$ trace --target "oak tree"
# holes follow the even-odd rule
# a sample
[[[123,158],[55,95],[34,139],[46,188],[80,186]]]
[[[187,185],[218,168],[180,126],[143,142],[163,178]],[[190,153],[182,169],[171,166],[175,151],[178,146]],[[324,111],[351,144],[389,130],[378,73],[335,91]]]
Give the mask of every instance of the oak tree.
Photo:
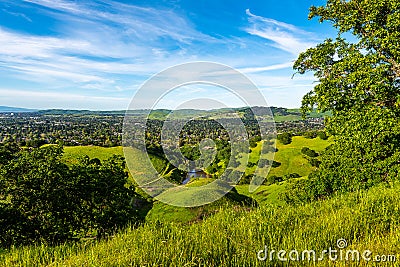
[[[333,193],[368,188],[378,183],[391,182],[399,177],[400,161],[400,45],[400,0],[328,0],[325,6],[310,7],[309,19],[318,17],[320,22],[331,22],[337,30],[337,38],[329,39],[300,54],[293,68],[300,74],[313,72],[317,80],[317,84],[302,100],[302,111],[306,112],[316,108],[322,112],[331,110],[332,116],[326,119],[326,132],[333,137],[334,143],[324,153],[319,170],[310,176],[304,187],[308,197],[302,199],[314,199],[324,197]]]

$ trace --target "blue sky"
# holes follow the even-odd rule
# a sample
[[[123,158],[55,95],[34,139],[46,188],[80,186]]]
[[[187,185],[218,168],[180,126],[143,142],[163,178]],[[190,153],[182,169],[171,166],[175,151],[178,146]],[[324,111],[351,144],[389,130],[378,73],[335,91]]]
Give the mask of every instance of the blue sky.
[[[92,109],[99,110],[126,109],[134,93],[149,77],[170,66],[192,61],[209,61],[221,63],[237,69],[247,75],[261,90],[269,105],[288,107],[300,107],[301,97],[316,84],[313,75],[297,76],[292,79],[293,72],[292,65],[299,52],[335,35],[331,25],[319,23],[316,19],[309,21],[307,15],[309,6],[325,4],[320,0],[245,0],[237,1],[201,0],[145,1],[25,0],[2,0],[0,6],[0,105],[37,108]],[[210,96],[211,92],[204,88],[193,88],[186,91],[188,95],[199,97]],[[161,101],[166,108],[173,107],[174,98]],[[217,92],[215,98],[224,98],[224,93]]]

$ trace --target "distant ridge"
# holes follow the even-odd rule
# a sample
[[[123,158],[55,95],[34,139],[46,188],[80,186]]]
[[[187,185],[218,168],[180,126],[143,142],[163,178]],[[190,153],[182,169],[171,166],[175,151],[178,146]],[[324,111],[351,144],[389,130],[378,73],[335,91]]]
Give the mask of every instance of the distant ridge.
[[[149,115],[149,119],[163,120],[166,119],[171,112],[174,114],[174,118],[185,119],[194,117],[201,118],[209,118],[216,119],[225,114],[229,115],[232,111],[237,112],[239,116],[246,116],[250,110],[254,111],[258,116],[265,117],[270,117],[270,112],[272,111],[275,122],[298,121],[305,119],[302,116],[300,109],[276,107],[262,107],[256,106],[251,108],[247,107],[229,108],[224,108],[208,110],[190,109],[182,109],[176,110],[162,109],[148,110],[150,109],[124,110],[108,110],[101,111],[97,110],[85,110],[51,109],[32,109],[4,106],[0,106],[0,113],[31,113],[35,115],[45,115],[60,116],[64,115],[73,116],[123,116],[127,113],[133,116],[141,117]],[[306,114],[306,118],[323,118],[326,116],[332,116],[331,112],[323,112],[321,113],[314,109],[313,111]]]
[[[21,108],[17,107],[1,106],[0,107],[0,113],[17,113],[30,112],[34,112],[38,110],[33,109]]]

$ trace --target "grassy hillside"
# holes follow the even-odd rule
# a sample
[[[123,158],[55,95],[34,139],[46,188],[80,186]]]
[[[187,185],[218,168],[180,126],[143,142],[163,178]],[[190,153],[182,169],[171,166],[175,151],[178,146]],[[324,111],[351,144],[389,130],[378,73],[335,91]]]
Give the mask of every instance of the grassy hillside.
[[[105,160],[113,155],[117,155],[124,156],[124,154],[122,146],[112,147],[86,146],[65,146],[64,149],[64,153],[63,158],[66,163],[76,163],[80,157],[87,156],[91,158],[97,158],[101,160]],[[146,157],[143,152],[133,148],[129,150],[130,162],[134,162],[138,166],[142,168],[144,165],[142,164]],[[165,165],[165,160],[153,154],[149,154],[152,160],[154,167],[161,173],[166,164]]]
[[[367,192],[358,192],[300,206],[288,206],[284,208],[272,205],[264,205],[254,210],[247,211],[221,207],[221,211],[199,223],[184,225],[173,223],[147,223],[135,229],[126,229],[108,240],[103,240],[99,242],[87,241],[50,248],[45,246],[16,248],[0,253],[0,266],[35,266],[39,265],[66,266],[229,266],[281,266],[283,262],[274,261],[258,261],[256,252],[266,247],[270,250],[284,250],[289,251],[295,248],[299,251],[314,249],[319,257],[322,251],[330,248],[337,249],[336,241],[343,237],[349,246],[342,250],[345,256],[347,249],[370,250],[373,257],[378,255],[398,254],[400,246],[400,210],[398,206],[400,199],[400,186],[396,184],[392,187],[376,187]],[[324,261],[316,261],[315,266],[365,266],[367,262],[342,261],[332,262],[327,260],[326,254]],[[299,264],[291,261],[289,266],[310,265],[305,261]]]
[[[303,177],[309,175],[316,168],[312,166],[301,152],[302,147],[307,147],[314,150],[319,153],[323,151],[331,142],[328,140],[323,140],[318,137],[313,139],[308,139],[302,136],[294,136],[291,143],[287,145],[284,145],[278,141],[276,144],[277,152],[273,155],[272,153],[261,156],[265,158],[281,163],[282,164],[278,167],[271,168],[268,177],[274,175],[282,177],[287,174],[296,173]],[[249,162],[256,163],[259,158],[259,155],[261,147],[260,142],[252,151],[249,156]],[[246,160],[243,155],[239,155],[239,159],[241,166],[237,169],[243,169],[243,165],[245,164]],[[256,169],[256,165],[254,167],[246,169],[246,174],[252,173]]]
[[[281,163],[280,167],[271,168],[269,175],[283,176],[286,174],[297,173],[303,176],[307,176],[314,169],[301,152],[302,147],[308,147],[320,153],[330,142],[326,140],[321,140],[320,138],[310,139],[300,136],[294,136],[291,144],[283,145],[278,141],[276,145],[278,150],[275,154],[274,160]],[[123,155],[122,147],[114,147],[108,148],[93,146],[74,146],[74,147],[64,147],[64,158],[66,162],[75,162],[80,157],[87,155],[92,158],[96,157],[103,160],[114,154],[119,155]],[[284,190],[285,182],[268,186],[261,186],[256,192],[249,194],[247,185],[239,185],[236,187],[239,193],[254,198],[258,202],[263,204],[268,203],[274,203],[283,204],[277,197],[279,193]],[[256,162],[258,158],[258,154],[261,148],[260,143],[258,146],[252,150],[249,159],[250,162]],[[143,156],[140,151],[134,153],[130,153],[132,160],[138,164],[143,160]],[[185,211],[186,215],[182,215],[182,221],[190,221],[198,215]],[[163,217],[160,206],[162,204],[155,204],[154,209],[160,210],[159,214],[152,212],[153,219],[157,217]],[[272,154],[265,157],[272,159]],[[180,221],[175,218],[172,218],[172,221]],[[196,183],[202,182],[200,178]],[[248,170],[256,168],[254,167]]]
[[[287,145],[284,145],[279,142],[278,141],[276,147],[278,150],[275,154],[274,160],[282,164],[279,167],[271,168],[269,175],[284,176],[282,175],[293,173],[297,173],[301,176],[307,176],[311,171],[315,170],[303,155],[300,150],[304,147],[307,147],[314,150],[319,153],[323,151],[330,143],[331,141],[319,139],[321,138],[308,139],[302,136],[294,136],[291,143]]]
[[[236,209],[236,210],[253,208],[256,204],[256,202],[252,200],[251,196],[248,197],[239,193],[236,189],[232,189],[230,192],[218,200],[209,204],[198,207],[187,208],[185,207],[179,207],[168,205],[158,201],[154,203],[152,208],[146,217],[146,222],[156,222],[156,221],[164,223],[168,222],[181,223],[190,223],[202,220],[205,218],[215,214],[223,207],[227,209]],[[194,188],[202,186],[212,181],[214,179],[198,179],[186,185],[186,187]],[[193,194],[198,194],[202,192],[196,190]],[[172,196],[179,198],[179,195],[174,195]]]
[[[319,139],[321,138],[308,139],[302,136],[294,136],[291,144],[283,145],[279,142],[277,142],[276,147],[278,150],[275,154],[274,160],[282,164],[279,167],[271,168],[269,175],[283,176],[284,174],[297,173],[302,176],[306,176],[316,168],[311,166],[301,152],[302,147],[307,147],[321,153],[330,143],[330,141]],[[66,162],[76,162],[78,157],[81,157],[87,155],[92,158],[96,157],[103,160],[109,157],[113,154],[119,155],[123,155],[122,147],[114,147],[108,148],[93,146],[73,146],[73,147],[64,147],[64,158]],[[252,149],[249,159],[250,162],[256,162],[258,158],[258,154],[261,148],[260,143],[256,148]],[[142,158],[142,156],[131,153],[135,157],[135,161],[139,162]],[[266,157],[272,159],[271,155]],[[251,170],[255,168],[255,167],[248,169]],[[244,159],[242,159],[243,163]]]
[[[275,112],[274,115],[274,121],[277,122],[294,121],[298,121],[303,120],[302,114],[300,109],[283,109],[282,113],[281,109],[282,110],[281,108],[277,108],[280,112]],[[315,108],[312,112],[307,113],[306,118],[322,118],[331,116],[333,114],[330,112],[317,112]]]
[[[251,193],[249,191],[249,185],[243,184],[245,185],[236,185],[235,187],[238,193],[252,198],[261,206],[266,205],[276,205],[280,206],[287,205],[278,197],[280,193],[284,191],[286,183],[287,182],[280,182],[280,183],[269,185],[262,185],[255,191]]]
[[[278,141],[277,146],[278,152],[275,153],[275,160],[282,164],[276,168],[271,168],[270,175],[282,176],[288,174],[296,172],[302,176],[306,176],[314,169],[308,162],[301,153],[301,147],[306,146],[320,153],[330,142],[317,138],[313,139],[309,139],[299,136],[294,136],[291,144],[283,145]],[[232,207],[234,206],[239,207],[243,205],[238,202],[231,201],[229,198],[224,198],[212,205],[207,205],[200,208],[186,208],[170,206],[158,201],[154,202],[152,208],[146,217],[146,221],[153,221],[184,223],[197,221],[199,219],[214,213],[221,206],[227,205]],[[235,194],[239,196],[247,196],[257,201],[261,205],[271,204],[276,205],[286,205],[283,201],[278,198],[279,194],[285,189],[286,182],[280,182],[280,183],[267,186],[265,185],[259,187],[255,192],[249,193],[248,185],[237,185]],[[114,154],[123,155],[122,147],[117,147],[107,148],[92,146],[77,146],[73,147],[64,147],[65,152],[64,157],[67,162],[71,162],[76,161],[78,157],[86,155],[92,158],[96,157],[103,160]],[[201,179],[190,182],[187,186],[192,187],[200,186],[210,182],[209,179]],[[253,151],[250,156],[250,162],[257,161],[261,145],[259,144]],[[130,154],[138,165],[143,158],[140,151]],[[179,197],[175,193],[172,197]]]
[[[154,202],[153,207],[147,215],[145,220],[150,221],[172,222],[185,223],[194,221],[214,213],[218,210],[220,206],[235,206],[239,207],[244,205],[251,206],[251,200],[246,198],[244,195],[240,195],[235,191],[231,191],[227,196],[216,202],[208,205],[203,206],[200,208],[183,208],[171,206],[158,201]],[[72,163],[77,161],[79,157],[88,156],[91,158],[98,158],[102,160],[106,159],[114,154],[119,155],[123,155],[123,151],[122,147],[116,147],[108,148],[93,146],[76,146],[72,147],[64,147],[64,160],[68,163]],[[213,181],[213,179],[198,179],[189,183],[186,187],[199,187]],[[142,152],[137,150],[129,154],[131,160],[138,164],[143,160]],[[172,195],[175,198],[179,198],[179,193]],[[193,194],[201,193],[201,187],[199,190]],[[180,194],[187,194],[184,192],[180,192]],[[241,203],[244,201],[248,201],[245,203]]]
[[[279,142],[277,144],[277,150],[274,160],[282,164],[276,168],[271,168],[270,175],[282,176],[286,174],[294,173],[298,173],[302,176],[306,176],[314,169],[308,162],[301,153],[301,147],[306,146],[320,153],[330,142],[318,138],[312,139],[308,139],[301,136],[294,136],[291,144],[283,145]],[[241,207],[245,207],[240,202],[236,202],[231,199],[225,197],[215,203],[198,208],[183,208],[170,206],[158,201],[154,202],[152,208],[146,216],[146,221],[152,222],[157,221],[182,223],[193,222],[214,213],[220,206]],[[232,192],[231,196],[247,196],[257,201],[261,205],[271,204],[276,205],[284,205],[284,202],[278,198],[279,194],[284,190],[286,182],[279,183],[268,186],[264,185],[259,188],[253,193],[249,193],[248,185],[236,185],[236,192]],[[87,155],[92,158],[96,157],[103,160],[109,157],[113,154],[119,155],[123,155],[122,147],[114,147],[108,148],[92,146],[74,146],[74,147],[64,147],[64,158],[66,162],[76,162],[78,158]],[[143,160],[143,156],[139,150],[130,154],[131,160],[139,164]],[[259,143],[253,150],[249,157],[250,162],[256,162],[261,146]],[[199,179],[188,184],[187,187],[196,187],[211,182],[207,179]],[[184,192],[178,192],[171,197],[178,198],[180,194],[187,194]],[[202,189],[198,193],[204,193],[206,197],[210,198],[207,192],[200,192]],[[141,194],[146,195],[139,190]],[[267,157],[272,158],[269,154]]]
[[[399,260],[400,238],[400,210],[398,206],[400,199],[400,184],[382,185],[367,191],[361,191],[334,197],[322,201],[296,206],[283,203],[277,196],[283,191],[287,182],[283,182],[268,186],[262,185],[253,193],[248,193],[248,185],[239,185],[223,199],[205,206],[194,208],[176,208],[156,201],[147,216],[145,223],[138,227],[124,229],[108,240],[84,240],[80,242],[51,247],[45,245],[16,248],[0,251],[0,266],[196,266],[282,266],[275,255],[274,260],[261,261],[257,259],[257,252],[266,247],[271,251],[296,249],[300,251],[314,249],[319,257],[322,251],[330,248],[337,249],[336,241],[342,238],[346,240],[348,245],[343,251],[345,256],[347,249],[370,250],[373,258],[377,255],[395,255]],[[329,145],[329,141],[294,136],[292,144],[287,145],[277,144],[278,151],[275,156],[275,160],[281,162],[281,166],[275,168],[270,172],[280,175],[296,172],[306,177],[312,169],[304,160],[300,151],[303,145],[319,152]],[[65,147],[65,161],[72,161],[83,155],[105,159],[111,154],[122,154],[122,148],[78,147]],[[326,254],[324,260],[315,262],[315,266],[366,266],[366,261],[328,261]],[[212,181],[207,179],[200,179],[190,182],[187,187],[197,187]],[[259,203],[258,207],[252,206],[250,200],[243,195],[251,196]],[[289,262],[290,266],[309,265],[307,260],[302,262]],[[257,145],[249,160],[256,160]],[[140,161],[141,154],[131,154]]]
[[[76,162],[79,157],[82,157],[86,155],[90,157],[91,158],[97,158],[101,160],[104,160],[108,158],[113,154],[118,155],[123,155],[123,150],[121,146],[107,148],[103,147],[95,146],[68,146],[64,147],[64,153],[63,158],[64,158],[66,162],[70,162],[71,163]]]

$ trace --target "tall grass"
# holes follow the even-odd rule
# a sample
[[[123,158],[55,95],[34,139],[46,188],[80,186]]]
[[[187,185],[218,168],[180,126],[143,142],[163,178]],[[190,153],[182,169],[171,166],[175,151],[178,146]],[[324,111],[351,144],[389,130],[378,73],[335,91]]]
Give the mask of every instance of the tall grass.
[[[131,228],[117,234],[108,240],[87,242],[50,247],[42,245],[11,249],[0,254],[1,266],[36,266],[40,265],[57,266],[254,266],[278,266],[309,265],[309,262],[295,262],[259,261],[256,255],[265,245],[269,249],[300,250],[313,249],[319,252],[330,247],[336,248],[336,240],[340,238],[347,239],[349,249],[370,250],[375,254],[395,254],[399,252],[400,244],[400,185],[389,187],[382,186],[374,188],[367,192],[354,193],[300,206],[286,206],[266,205],[250,211],[222,207],[217,214],[206,219],[202,222],[189,225],[170,223],[163,224],[158,222],[147,223],[135,229]],[[318,266],[364,266],[367,262],[336,262],[325,261],[314,263]]]

